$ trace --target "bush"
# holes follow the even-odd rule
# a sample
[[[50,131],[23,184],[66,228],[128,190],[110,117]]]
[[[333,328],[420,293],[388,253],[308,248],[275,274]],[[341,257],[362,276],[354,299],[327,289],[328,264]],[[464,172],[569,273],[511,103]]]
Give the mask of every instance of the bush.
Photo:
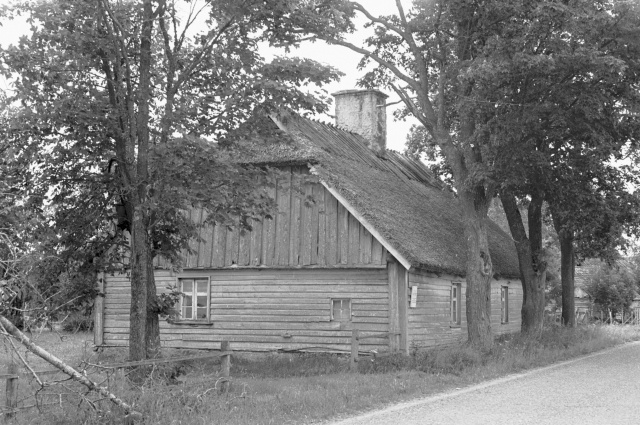
[[[92,331],[93,329],[93,319],[91,315],[86,315],[79,312],[74,312],[67,317],[62,324],[62,330],[66,332],[70,332],[72,333]]]

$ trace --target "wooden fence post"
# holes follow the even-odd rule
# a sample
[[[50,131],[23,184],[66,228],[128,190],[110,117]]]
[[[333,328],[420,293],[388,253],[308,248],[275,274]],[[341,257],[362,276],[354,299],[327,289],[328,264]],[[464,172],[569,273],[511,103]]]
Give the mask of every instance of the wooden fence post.
[[[17,404],[18,370],[17,365],[13,362],[9,363],[7,368],[6,389],[6,406],[7,412],[5,415],[5,421],[12,419],[15,415],[15,408]]]
[[[227,353],[222,356],[221,361],[221,392],[224,393],[228,392],[230,384],[229,378],[230,376],[231,358],[231,354]],[[221,352],[230,351],[230,346],[229,341],[223,340],[221,343]]]
[[[358,372],[358,364],[359,342],[359,330],[354,328],[352,331],[351,346],[350,369],[351,372]]]

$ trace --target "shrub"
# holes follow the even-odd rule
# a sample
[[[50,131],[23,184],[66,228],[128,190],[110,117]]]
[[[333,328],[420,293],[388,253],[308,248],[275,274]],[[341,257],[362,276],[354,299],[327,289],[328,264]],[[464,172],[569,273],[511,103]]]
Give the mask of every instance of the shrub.
[[[74,312],[67,317],[62,324],[62,328],[65,332],[69,332],[73,333],[90,331],[93,330],[93,319],[91,315],[87,315],[80,312]]]

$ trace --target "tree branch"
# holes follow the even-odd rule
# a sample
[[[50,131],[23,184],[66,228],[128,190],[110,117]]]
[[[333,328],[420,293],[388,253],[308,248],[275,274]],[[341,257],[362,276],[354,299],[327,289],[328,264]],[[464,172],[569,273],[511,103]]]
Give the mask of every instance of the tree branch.
[[[107,388],[99,386],[52,354],[35,344],[23,333],[19,330],[5,317],[0,314],[0,324],[7,332],[10,335],[16,339],[30,351],[43,359],[66,374],[73,379],[86,386],[89,390],[94,391],[110,400],[113,403],[124,410],[128,417],[142,419],[142,415],[138,412],[134,410],[132,406],[128,404],[109,391]]]

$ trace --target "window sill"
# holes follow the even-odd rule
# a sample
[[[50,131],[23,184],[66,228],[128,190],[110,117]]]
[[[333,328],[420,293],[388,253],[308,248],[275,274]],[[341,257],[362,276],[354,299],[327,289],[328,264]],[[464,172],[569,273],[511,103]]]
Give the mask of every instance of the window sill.
[[[212,326],[214,322],[203,320],[167,320],[167,322],[173,325],[186,326]]]

